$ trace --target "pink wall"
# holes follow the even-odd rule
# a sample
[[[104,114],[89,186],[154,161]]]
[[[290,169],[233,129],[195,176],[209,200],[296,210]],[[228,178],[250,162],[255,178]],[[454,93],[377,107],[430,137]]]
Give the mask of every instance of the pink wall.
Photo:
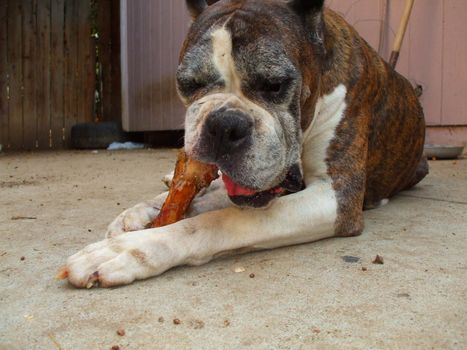
[[[416,0],[414,6],[398,63],[397,70],[405,76],[414,84],[419,84],[423,86],[423,95],[421,99],[423,104],[428,125],[434,126],[447,125],[467,125],[467,0]],[[375,49],[379,51],[383,58],[388,59],[406,0],[361,0],[357,1],[341,0],[328,0],[326,5],[342,14]]]
[[[183,125],[184,110],[175,93],[174,78],[178,54],[189,20],[185,8],[184,0],[130,0],[122,0],[122,47],[123,113],[124,128],[129,131],[181,129]],[[413,83],[422,85],[424,90],[421,100],[423,104],[428,125],[435,127],[450,126],[448,134],[455,134],[454,140],[467,141],[466,128],[460,126],[467,126],[467,0],[416,0],[402,49],[397,69]],[[388,59],[404,6],[406,0],[327,0],[326,5],[342,14],[384,58]],[[437,136],[429,136],[434,143],[438,140]],[[439,130],[429,135],[440,135]]]
[[[125,131],[178,130],[183,129],[185,109],[177,95],[175,84],[175,73],[178,65],[179,53],[185,36],[191,21],[188,14],[184,0],[121,0],[121,27],[122,91],[122,123]]]

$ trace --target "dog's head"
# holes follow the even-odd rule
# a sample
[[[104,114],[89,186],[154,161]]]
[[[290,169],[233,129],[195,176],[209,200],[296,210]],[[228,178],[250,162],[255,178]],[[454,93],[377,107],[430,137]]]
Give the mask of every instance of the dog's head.
[[[232,201],[238,205],[259,207],[264,206],[277,195],[285,191],[297,191],[302,188],[301,163],[300,164],[302,130],[309,125],[319,89],[319,80],[324,52],[322,9],[324,1],[272,1],[234,0],[212,1],[209,7],[205,0],[187,0],[187,5],[194,19],[180,56],[180,63],[177,73],[177,86],[180,97],[187,107],[185,127],[185,149],[188,155],[205,162],[216,164],[222,172],[227,191]]]

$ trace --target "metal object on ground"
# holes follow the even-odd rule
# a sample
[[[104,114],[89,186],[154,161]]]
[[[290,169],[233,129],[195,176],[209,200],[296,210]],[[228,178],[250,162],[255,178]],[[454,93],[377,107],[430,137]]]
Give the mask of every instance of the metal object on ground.
[[[424,148],[424,153],[428,159],[436,158],[437,159],[455,159],[463,154],[464,146],[456,146],[438,145],[426,144]]]
[[[81,123],[74,125],[71,129],[71,143],[73,148],[78,149],[106,149],[111,143],[116,142],[126,141],[127,137],[118,124],[114,122],[103,122],[99,123]]]

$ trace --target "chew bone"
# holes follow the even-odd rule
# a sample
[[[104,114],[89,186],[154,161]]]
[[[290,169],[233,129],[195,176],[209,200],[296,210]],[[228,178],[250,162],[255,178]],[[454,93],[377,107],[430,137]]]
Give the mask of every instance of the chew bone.
[[[170,186],[169,193],[161,209],[159,214],[152,222],[150,227],[159,227],[171,224],[183,219],[186,212],[195,196],[204,188],[208,187],[212,181],[218,177],[218,169],[215,165],[203,163],[188,157],[182,148],[179,152],[174,175],[172,182]]]

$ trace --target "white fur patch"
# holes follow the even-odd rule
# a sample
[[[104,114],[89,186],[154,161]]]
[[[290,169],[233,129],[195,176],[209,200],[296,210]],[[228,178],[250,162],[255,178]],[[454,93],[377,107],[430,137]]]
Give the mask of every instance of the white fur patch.
[[[303,139],[303,144],[302,161],[305,178],[307,184],[318,178],[329,180],[327,165],[325,161],[327,149],[335,135],[335,131],[343,117],[347,105],[345,101],[347,90],[345,86],[341,84],[335,88],[333,92],[318,99],[313,120],[308,129],[304,132]]]
[[[216,68],[223,78],[225,85],[225,93],[232,93],[238,96],[242,95],[241,90],[241,82],[236,70],[235,64],[232,55],[232,41],[231,34],[223,27],[219,28],[211,33],[213,52],[212,60]]]

